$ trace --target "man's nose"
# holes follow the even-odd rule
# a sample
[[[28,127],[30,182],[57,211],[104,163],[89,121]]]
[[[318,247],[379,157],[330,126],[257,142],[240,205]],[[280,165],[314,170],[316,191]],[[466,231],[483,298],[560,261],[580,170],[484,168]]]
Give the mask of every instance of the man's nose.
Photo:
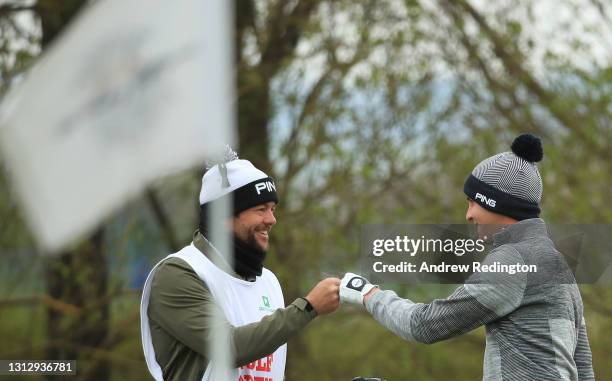
[[[468,206],[468,208],[466,212],[466,217],[465,215],[466,220],[468,223],[472,223],[473,222],[473,218],[471,210],[471,207]]]
[[[265,213],[264,218],[264,223],[271,226],[276,224],[276,219],[272,210],[269,210]]]

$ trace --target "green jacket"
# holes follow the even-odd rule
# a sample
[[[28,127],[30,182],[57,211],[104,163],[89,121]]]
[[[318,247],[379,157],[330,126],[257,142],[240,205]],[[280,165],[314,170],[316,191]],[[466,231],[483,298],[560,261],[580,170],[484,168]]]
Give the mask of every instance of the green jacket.
[[[215,321],[212,318],[219,309],[206,285],[186,262],[178,258],[169,258],[159,265],[152,281],[148,312],[152,339],[157,361],[162,368],[164,380],[200,380],[208,363],[207,348],[212,339],[212,333],[216,326],[223,324],[229,326],[230,338],[230,347],[235,358],[235,366],[242,366],[259,359],[273,352],[304,327],[317,315],[315,311],[306,311],[306,299],[298,298],[286,308],[278,310],[258,322],[238,327],[231,326],[227,320]],[[233,277],[240,277],[231,269],[227,268],[210,247],[201,234],[195,233],[193,242],[196,248]],[[221,312],[216,316],[224,316]]]

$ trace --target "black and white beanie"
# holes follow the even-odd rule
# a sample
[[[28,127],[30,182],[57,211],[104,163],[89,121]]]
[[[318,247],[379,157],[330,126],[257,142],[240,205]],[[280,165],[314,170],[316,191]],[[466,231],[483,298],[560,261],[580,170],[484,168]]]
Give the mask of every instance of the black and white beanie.
[[[202,181],[202,185],[199,197],[200,206],[233,194],[233,213],[236,215],[245,210],[255,206],[269,202],[279,203],[274,180],[262,171],[258,169],[248,160],[238,159],[238,155],[228,146],[227,151],[223,160],[210,166],[203,176]]]
[[[542,160],[543,156],[542,144],[539,138],[530,134],[522,134],[515,139],[511,147],[512,152],[504,152],[485,159],[476,166],[467,179],[464,185],[464,192],[470,198],[486,209],[499,214],[505,215],[517,220],[521,220],[538,217],[540,212],[539,204],[541,200],[543,185],[536,163]]]

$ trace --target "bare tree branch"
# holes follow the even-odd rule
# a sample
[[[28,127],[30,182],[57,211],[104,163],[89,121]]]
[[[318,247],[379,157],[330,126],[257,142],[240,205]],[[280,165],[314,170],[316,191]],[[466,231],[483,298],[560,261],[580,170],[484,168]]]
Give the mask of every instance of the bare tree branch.
[[[604,6],[601,0],[591,0],[591,2],[597,9],[599,13],[606,22],[608,22],[609,26],[612,27],[612,18],[608,15]]]
[[[243,43],[246,31],[250,28],[254,28],[255,5],[253,0],[238,0],[234,2],[236,26],[235,45],[235,61],[238,65],[241,60],[241,55],[243,48]]]
[[[460,33],[459,39],[467,51],[468,55],[475,63],[489,85],[491,89],[490,93],[493,98],[494,104],[498,111],[508,119],[513,124],[517,126],[523,126],[528,123],[532,130],[537,131],[540,135],[544,135],[544,129],[537,125],[532,117],[528,106],[524,105],[517,99],[515,86],[511,86],[494,77],[484,59],[479,53],[477,48],[470,39],[465,29],[463,21],[456,9],[443,3],[442,7],[451,18],[455,27]],[[507,95],[512,101],[512,107],[504,106],[500,100],[501,93]],[[529,116],[521,121],[517,119],[515,114],[516,110],[521,110]]]
[[[307,23],[311,15],[318,5],[320,1],[310,0],[300,0],[287,16],[284,12],[286,4],[284,1],[278,1],[271,19],[270,34],[265,48],[262,53],[262,59],[260,65],[261,72],[265,78],[270,78],[277,73],[281,66],[289,56],[291,56],[304,30],[303,26]]]
[[[24,11],[34,11],[36,8],[35,4],[30,6],[11,4],[2,4],[4,5],[0,5],[0,18],[5,17],[6,17],[15,13],[21,12]]]
[[[489,25],[484,16],[477,11],[467,0],[443,0],[447,6],[458,8],[470,15],[487,37],[493,46],[493,51],[503,64],[506,69],[512,77],[519,79],[550,113],[554,117],[564,126],[575,133],[586,143],[598,152],[606,155],[610,155],[609,151],[605,149],[605,142],[598,141],[597,137],[584,131],[580,128],[581,124],[581,119],[570,110],[559,107],[559,101],[556,96],[541,85],[523,66],[524,57],[517,45],[506,40],[500,35]]]

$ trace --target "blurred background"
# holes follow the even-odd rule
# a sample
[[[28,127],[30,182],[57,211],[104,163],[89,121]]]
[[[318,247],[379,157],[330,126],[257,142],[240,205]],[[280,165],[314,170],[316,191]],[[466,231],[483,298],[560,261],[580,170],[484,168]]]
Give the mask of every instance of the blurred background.
[[[549,223],[612,223],[612,3],[605,0],[291,0],[236,0],[234,10],[236,101],[240,155],[275,177],[281,198],[266,266],[278,275],[287,302],[304,295],[320,278],[358,269],[360,228],[367,223],[463,223],[467,204],[461,188],[467,175],[481,159],[508,149],[514,136],[529,131],[543,138],[545,157],[539,166],[544,180],[543,217]],[[40,255],[4,168],[0,167],[0,359],[78,359],[78,380],[150,380],[141,350],[138,307],[142,284],[153,263],[189,242],[198,222],[198,197],[203,165],[158,181],[103,222],[92,235],[53,258]],[[332,316],[317,319],[289,344],[286,380],[348,380],[358,375],[383,377],[388,380],[481,380],[484,348],[484,328],[437,345],[408,344],[376,324],[368,315],[344,307]],[[29,67],[86,5],[97,1],[73,0],[4,1],[0,1],[0,97],[7,92],[12,80]],[[581,285],[596,377],[600,380],[612,379],[612,286]],[[454,287],[446,285],[385,285],[418,302],[447,296]]]

